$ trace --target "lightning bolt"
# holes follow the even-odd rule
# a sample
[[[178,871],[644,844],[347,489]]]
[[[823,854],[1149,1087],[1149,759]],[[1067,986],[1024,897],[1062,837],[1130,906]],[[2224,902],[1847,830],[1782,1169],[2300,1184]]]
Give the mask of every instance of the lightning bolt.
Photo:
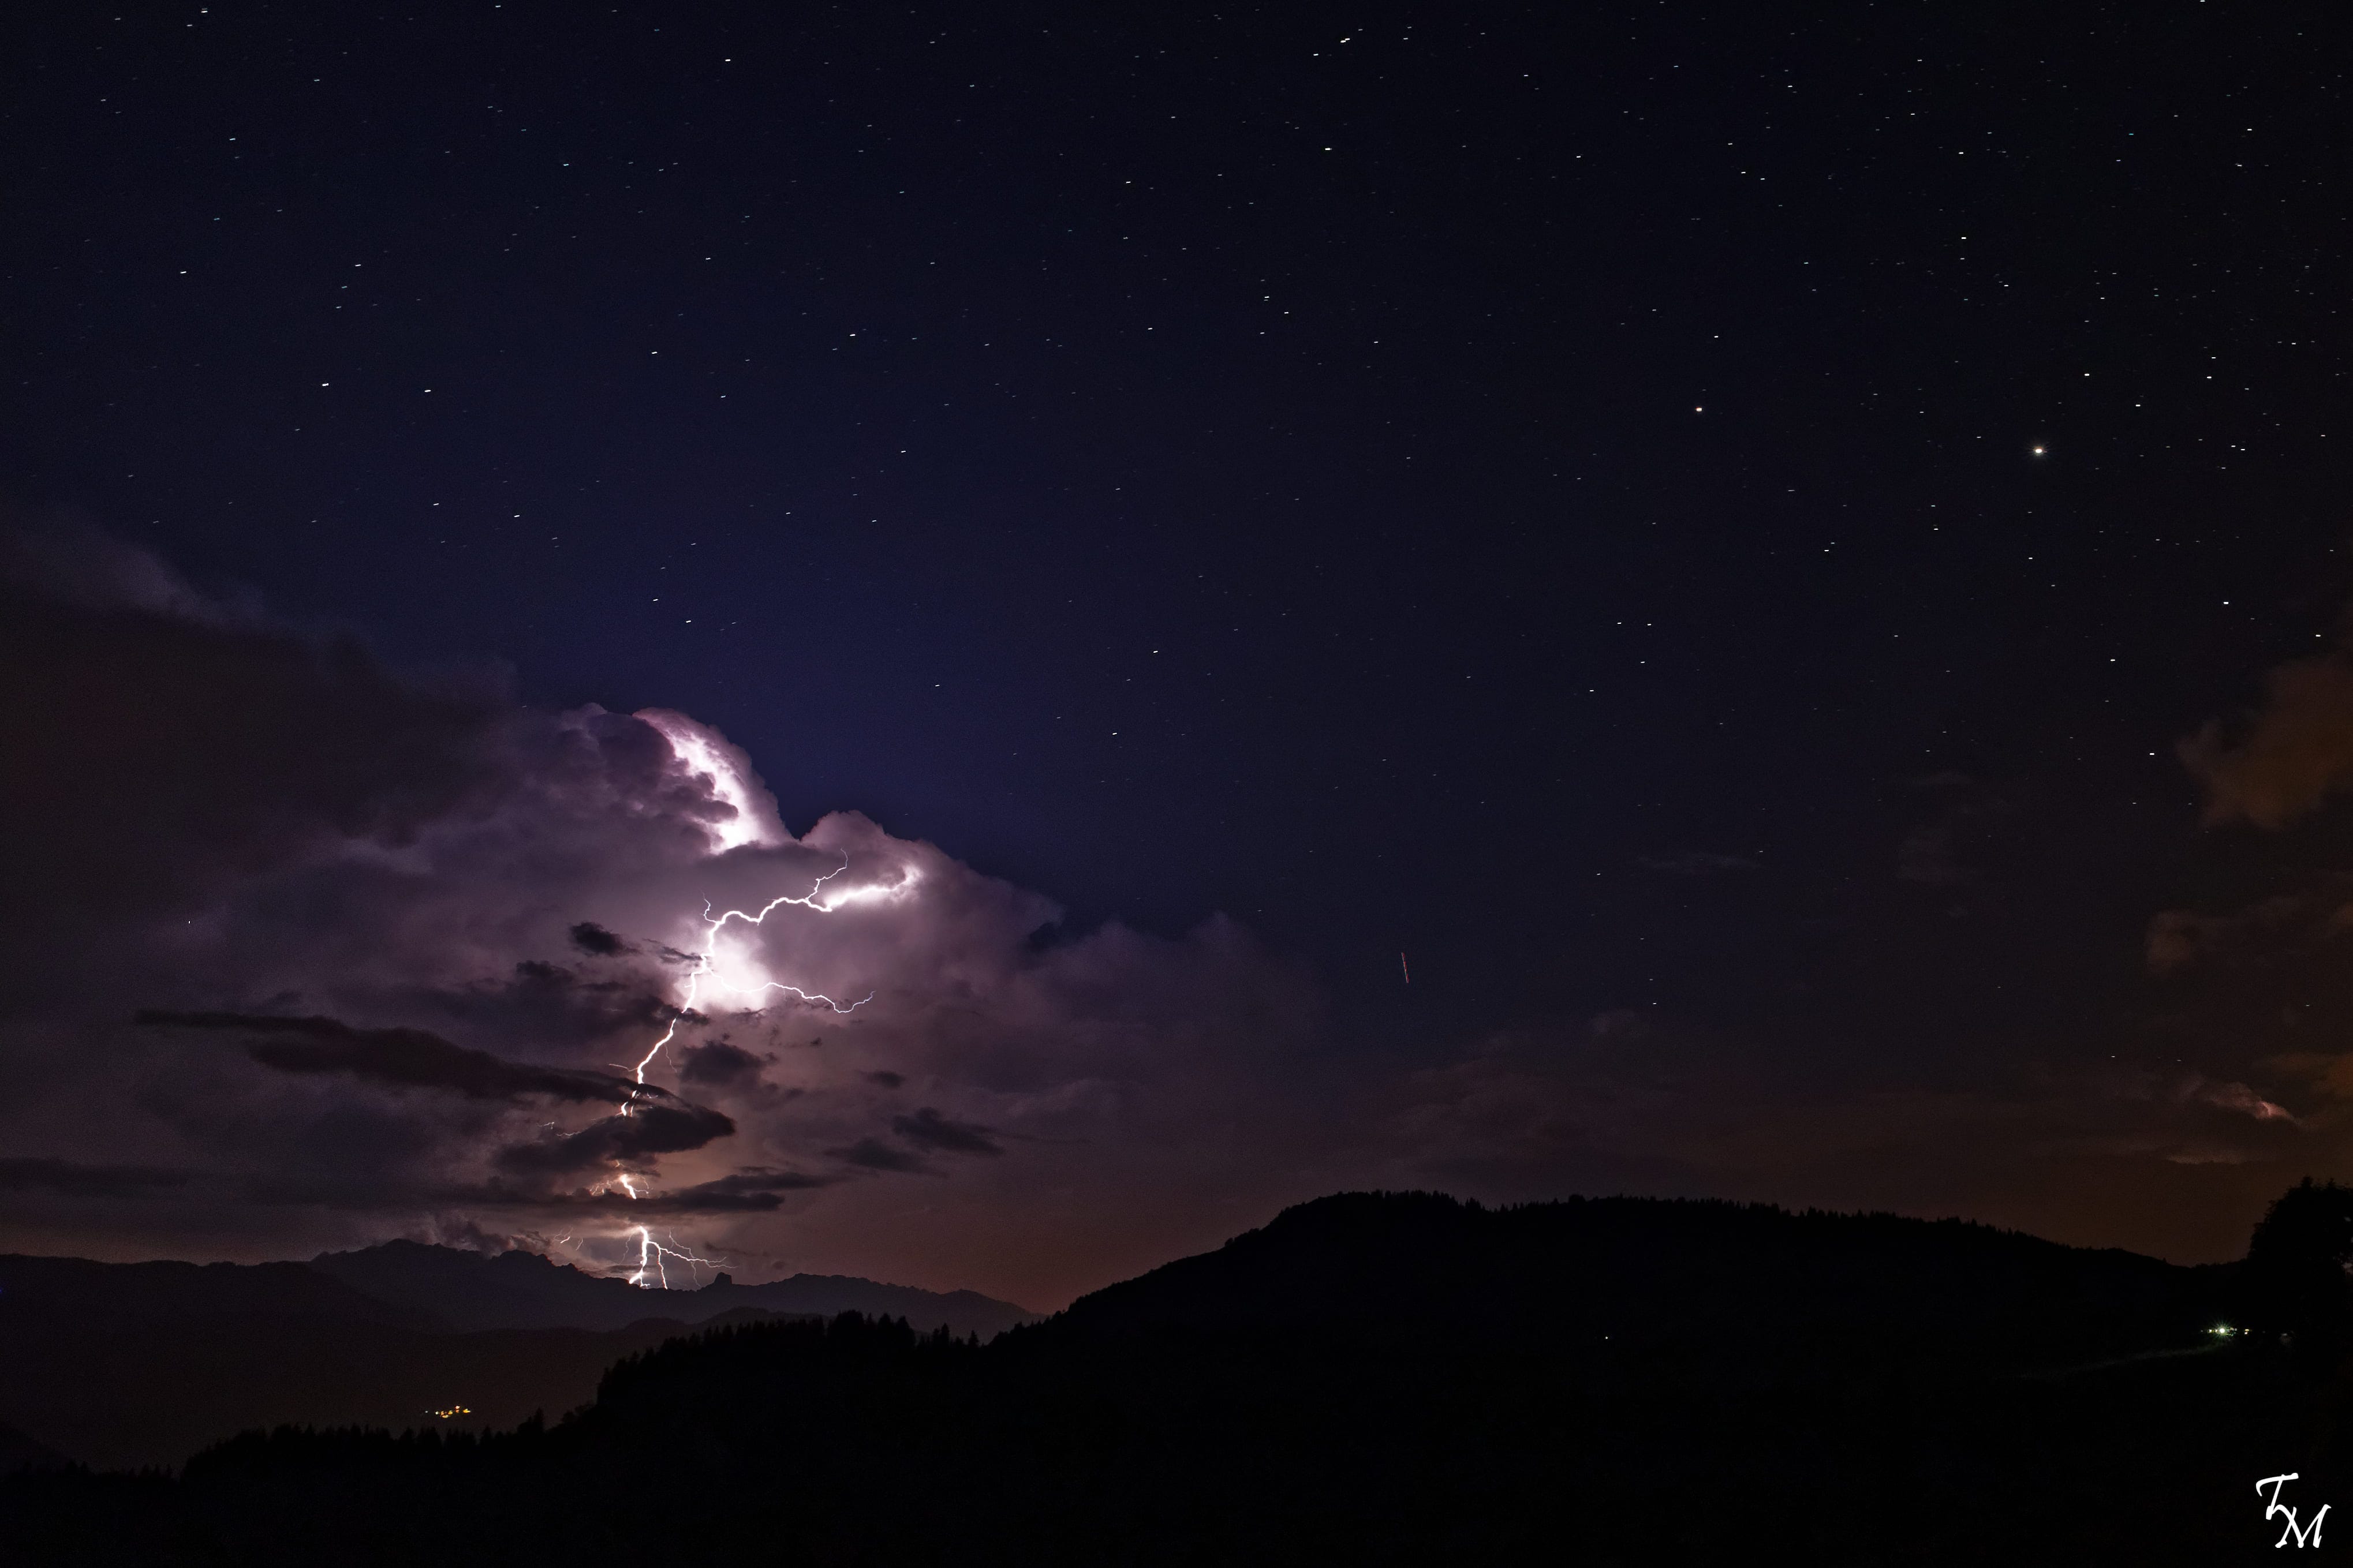
[[[669,1289],[664,1260],[678,1260],[693,1267],[723,1267],[723,1261],[702,1258],[676,1246],[676,1237],[670,1237],[671,1246],[666,1246],[651,1237],[649,1227],[639,1226],[635,1228],[640,1244],[638,1267],[629,1279],[630,1284],[647,1288],[649,1269],[659,1280],[659,1289]],[[630,1196],[637,1196],[632,1187]]]
[[[846,1005],[828,996],[779,982],[732,985],[717,971],[717,936],[731,921],[761,926],[771,913],[789,904],[828,915],[848,904],[902,895],[915,880],[913,871],[903,872],[900,882],[828,891],[827,884],[848,870],[851,858],[844,851],[841,866],[816,879],[808,895],[779,895],[753,913],[734,908],[715,915],[707,900],[702,916],[706,929],[706,945],[688,973],[677,1014],[633,1069],[636,1084],[644,1085],[648,1069],[672,1041],[686,1016],[696,1006],[704,983],[755,996],[770,990],[783,991],[805,1002],[823,1004],[838,1015],[849,1015],[873,999],[874,993]],[[703,1258],[679,1245],[673,1234],[667,1244],[653,1237],[649,1226],[632,1226],[638,1241],[638,1260],[628,1282],[644,1289],[652,1280],[668,1289],[666,1263],[674,1260],[694,1268],[722,1266],[721,1261]],[[635,1176],[624,1173],[614,1181],[633,1202],[641,1196]],[[635,1098],[617,1113],[630,1115]]]
[[[734,908],[714,916],[707,900],[702,917],[711,945],[696,956],[695,966],[689,972],[679,1014],[634,1068],[637,1082],[643,1085],[647,1069],[675,1037],[685,1014],[696,1005],[704,979],[724,987],[727,984],[715,972],[717,934],[731,920],[751,925],[761,925],[775,910],[790,904],[828,915],[847,904],[899,895],[913,880],[910,876],[897,884],[841,889],[828,900],[825,885],[849,869],[850,857],[844,851],[841,866],[816,879],[810,893],[803,896],[779,895],[753,914]],[[741,994],[758,994],[770,990],[784,991],[805,1002],[824,1004],[837,1014],[847,1016],[871,1000],[874,994],[845,1005],[828,996],[779,982],[767,982],[758,984],[726,987]]]

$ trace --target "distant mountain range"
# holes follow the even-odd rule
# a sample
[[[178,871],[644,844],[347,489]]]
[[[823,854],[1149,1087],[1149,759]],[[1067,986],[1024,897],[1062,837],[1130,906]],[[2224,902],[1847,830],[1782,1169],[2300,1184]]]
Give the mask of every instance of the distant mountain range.
[[[1034,1315],[968,1290],[944,1294],[849,1278],[803,1276],[766,1285],[740,1286],[724,1278],[700,1289],[645,1289],[514,1251],[495,1256],[396,1241],[304,1264],[99,1263],[82,1259],[0,1256],[0,1472],[73,1459],[106,1469],[174,1466],[198,1448],[247,1428],[281,1425],[480,1429],[512,1426],[539,1411],[553,1419],[591,1400],[606,1367],[697,1326],[852,1311],[907,1319],[912,1328],[989,1337]]]
[[[458,1331],[560,1327],[615,1330],[653,1315],[697,1324],[728,1312],[750,1310],[779,1314],[830,1316],[851,1310],[873,1317],[903,1317],[920,1332],[944,1326],[959,1337],[973,1333],[986,1339],[1038,1316],[1018,1306],[967,1290],[941,1293],[841,1276],[800,1275],[762,1285],[738,1285],[725,1273],[698,1289],[648,1290],[616,1279],[596,1277],[523,1250],[491,1255],[397,1240],[358,1251],[321,1255],[307,1267],[378,1301],[427,1315]]]

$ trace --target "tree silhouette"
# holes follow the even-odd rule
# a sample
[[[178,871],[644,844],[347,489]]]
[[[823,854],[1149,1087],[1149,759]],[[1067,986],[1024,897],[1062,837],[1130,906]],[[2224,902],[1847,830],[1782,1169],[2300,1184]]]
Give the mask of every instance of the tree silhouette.
[[[2353,1190],[2331,1181],[2316,1184],[2308,1177],[2276,1199],[2253,1232],[2242,1276],[2243,1311],[2251,1329],[2286,1336],[2300,1351],[2329,1354],[2342,1350],[2353,1334]]]

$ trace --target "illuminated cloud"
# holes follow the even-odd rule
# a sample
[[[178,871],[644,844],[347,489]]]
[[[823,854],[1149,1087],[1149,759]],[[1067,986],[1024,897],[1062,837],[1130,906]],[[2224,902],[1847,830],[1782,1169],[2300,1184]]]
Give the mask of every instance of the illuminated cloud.
[[[2205,819],[2211,825],[2242,820],[2263,828],[2280,829],[2316,810],[2325,799],[2353,784],[2353,667],[2334,657],[2294,661],[2274,669],[2266,679],[2265,703],[2241,732],[2232,739],[2219,721],[2211,721],[2179,745],[2179,755],[2206,792]]]
[[[2200,1078],[2189,1090],[2190,1095],[2205,1103],[2247,1115],[2258,1121],[2295,1122],[2297,1119],[2284,1108],[2262,1097],[2243,1083],[2206,1080]]]
[[[1282,1103],[1261,1086],[1316,1036],[1314,988],[1224,920],[1170,939],[1109,925],[1046,945],[1029,939],[1062,918],[1055,904],[848,812],[791,835],[747,758],[683,714],[524,709],[485,678],[419,682],[389,671],[356,645],[216,606],[144,556],[101,544],[77,555],[0,557],[0,695],[56,740],[0,781],[0,860],[40,921],[0,956],[0,1039],[14,1069],[0,1123],[12,1202],[0,1246],[101,1249],[90,1205],[110,1205],[123,1236],[203,1233],[215,1252],[285,1256],[396,1234],[510,1234],[544,1215],[543,1246],[622,1262],[636,1215],[702,1216],[696,1247],[850,1272],[1050,1295],[1112,1268],[1164,1255],[1208,1116],[1243,1135],[1231,1107]],[[1044,1190],[1083,1194],[1046,1253],[1026,1233]],[[922,1213],[903,1214],[914,1173],[929,1173]]]
[[[746,846],[771,846],[790,841],[771,797],[751,765],[748,756],[715,731],[679,712],[650,708],[635,716],[663,735],[681,768],[702,783],[709,792],[712,805],[699,814],[714,847],[720,852]]]

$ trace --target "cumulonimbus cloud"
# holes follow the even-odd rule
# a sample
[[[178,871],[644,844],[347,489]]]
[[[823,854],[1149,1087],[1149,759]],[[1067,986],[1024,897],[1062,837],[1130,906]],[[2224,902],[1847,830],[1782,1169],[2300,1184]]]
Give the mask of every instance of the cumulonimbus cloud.
[[[530,710],[485,676],[406,678],[350,640],[220,606],[142,554],[100,542],[59,555],[0,544],[0,699],[43,743],[0,777],[0,858],[26,933],[0,954],[0,1037],[15,1086],[0,1110],[16,1236],[50,1204],[114,1205],[126,1226],[165,1225],[155,1204],[210,1205],[209,1229],[275,1254],[367,1241],[387,1224],[450,1235],[545,1221],[591,1265],[643,1215],[705,1215],[702,1245],[953,1285],[989,1280],[991,1261],[1041,1186],[1086,1194],[1087,1225],[1152,1258],[1134,1194],[1155,1204],[1199,1154],[1204,1108],[1282,1105],[1245,1087],[1314,1038],[1321,1009],[1313,984],[1222,919],[1171,938],[1108,924],[1044,945],[1029,938],[1061,919],[1055,904],[850,812],[826,816],[796,837],[742,750],[682,713]],[[892,1194],[917,1173],[933,1179],[915,1212]]]

